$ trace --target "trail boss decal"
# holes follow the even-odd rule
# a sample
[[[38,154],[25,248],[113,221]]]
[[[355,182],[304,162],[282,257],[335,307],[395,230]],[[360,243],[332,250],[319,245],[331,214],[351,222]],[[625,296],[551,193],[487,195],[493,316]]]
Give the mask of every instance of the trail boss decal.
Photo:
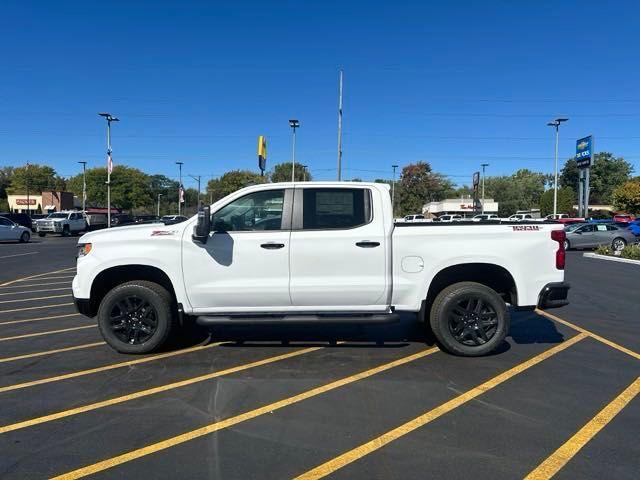
[[[541,230],[541,227],[536,225],[519,225],[517,226],[512,226],[513,231],[537,231]]]

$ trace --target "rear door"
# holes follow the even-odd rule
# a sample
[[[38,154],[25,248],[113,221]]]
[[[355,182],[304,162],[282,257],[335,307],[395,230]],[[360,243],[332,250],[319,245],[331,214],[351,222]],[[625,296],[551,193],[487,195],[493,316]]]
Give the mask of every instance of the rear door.
[[[334,309],[371,310],[380,311],[387,307],[389,287],[387,257],[390,253],[386,241],[382,213],[382,200],[379,192],[365,187],[301,187],[295,189],[293,221],[290,244],[290,293],[293,306],[300,310],[310,309],[329,310]]]
[[[571,245],[577,247],[592,247],[598,245],[594,237],[594,231],[595,229],[593,224],[587,224],[580,227],[575,231],[576,235],[574,235],[575,241],[572,237]]]

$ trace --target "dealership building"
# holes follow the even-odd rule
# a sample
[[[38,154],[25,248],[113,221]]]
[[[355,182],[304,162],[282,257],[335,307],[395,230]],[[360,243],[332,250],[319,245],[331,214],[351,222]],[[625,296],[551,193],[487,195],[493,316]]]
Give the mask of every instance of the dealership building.
[[[37,212],[48,213],[57,212],[65,210],[71,210],[82,205],[77,198],[71,192],[51,191],[47,191],[40,194],[30,194],[27,198],[27,194],[13,195],[8,195],[7,199],[10,211],[14,213],[39,213]]]
[[[434,202],[430,202],[424,205],[422,211],[426,218],[432,218],[447,214],[458,214],[464,216],[470,217],[480,212],[480,209],[474,212],[474,205],[473,198],[469,197],[461,197],[452,199],[445,199],[441,201]],[[484,198],[484,212],[490,214],[498,214],[499,203],[490,198]],[[479,205],[482,205],[482,200],[479,200]]]

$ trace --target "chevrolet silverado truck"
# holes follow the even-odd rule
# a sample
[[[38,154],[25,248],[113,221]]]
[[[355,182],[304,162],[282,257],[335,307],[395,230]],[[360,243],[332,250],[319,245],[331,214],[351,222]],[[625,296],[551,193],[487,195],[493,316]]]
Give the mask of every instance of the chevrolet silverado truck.
[[[195,216],[179,224],[131,226],[88,233],[79,238],[76,275],[71,286],[78,312],[95,318],[107,344],[122,353],[147,353],[158,349],[191,322],[204,326],[248,324],[252,325],[349,322],[378,323],[397,321],[400,312],[413,312],[429,326],[443,351],[465,356],[485,355],[498,347],[509,331],[510,307],[527,309],[565,306],[569,287],[564,281],[565,250],[563,225],[555,223],[490,223],[466,222],[444,223],[394,223],[388,185],[375,183],[307,182],[263,184],[244,188],[204,208]]]
[[[68,236],[74,233],[79,233],[87,230],[87,223],[85,215],[81,212],[71,211],[61,211],[63,212],[52,213],[44,218],[35,221],[36,229],[37,232],[40,237],[44,237],[48,233],[57,233],[64,236]]]

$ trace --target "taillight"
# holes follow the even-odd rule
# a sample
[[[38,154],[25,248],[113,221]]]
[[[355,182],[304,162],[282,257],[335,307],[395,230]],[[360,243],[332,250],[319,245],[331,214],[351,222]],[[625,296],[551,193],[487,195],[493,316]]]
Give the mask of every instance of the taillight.
[[[559,242],[558,250],[556,252],[556,268],[560,270],[564,270],[565,266],[565,243],[566,235],[564,230],[551,230],[551,236],[552,240]]]

